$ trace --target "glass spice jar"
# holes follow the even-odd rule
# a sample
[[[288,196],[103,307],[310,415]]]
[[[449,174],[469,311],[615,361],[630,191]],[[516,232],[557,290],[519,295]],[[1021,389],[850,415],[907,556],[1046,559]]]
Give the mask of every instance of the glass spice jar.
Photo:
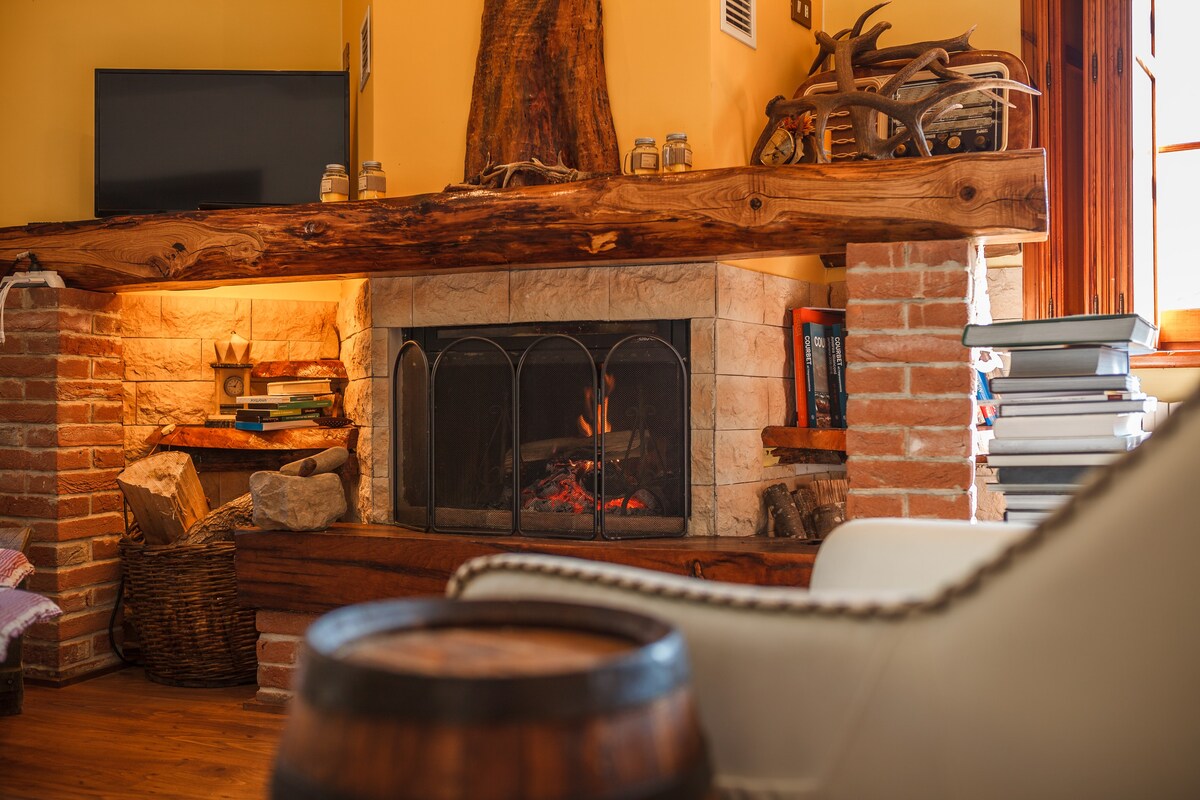
[[[322,177],[319,194],[321,202],[337,202],[349,200],[349,179],[345,167],[340,164],[328,164]]]
[[[655,138],[650,137],[640,137],[635,139],[635,145],[632,151],[626,154],[623,167],[624,174],[642,175],[657,174],[659,170],[659,154]]]
[[[375,161],[364,161],[358,177],[357,196],[358,200],[370,199],[386,198],[386,176],[381,167],[381,162]]]
[[[662,153],[662,168],[664,172],[680,172],[690,170],[692,166],[692,150],[689,144],[685,133],[669,133],[666,138]]]

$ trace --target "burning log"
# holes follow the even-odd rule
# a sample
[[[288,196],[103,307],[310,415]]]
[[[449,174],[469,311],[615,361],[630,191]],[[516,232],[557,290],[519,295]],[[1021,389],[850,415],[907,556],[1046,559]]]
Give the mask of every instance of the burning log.
[[[598,505],[597,496],[587,487],[596,483],[595,461],[568,460],[549,461],[546,476],[537,480],[522,491],[522,510],[540,512],[582,514],[594,513]],[[652,493],[641,487],[631,493],[607,500],[602,509],[607,513],[620,513],[626,515],[653,515],[658,513],[659,503]]]

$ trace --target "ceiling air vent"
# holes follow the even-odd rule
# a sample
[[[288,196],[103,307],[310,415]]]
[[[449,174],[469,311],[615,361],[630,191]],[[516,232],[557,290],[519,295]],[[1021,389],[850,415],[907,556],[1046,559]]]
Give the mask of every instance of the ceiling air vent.
[[[739,40],[752,48],[756,48],[756,0],[721,0],[721,30]]]

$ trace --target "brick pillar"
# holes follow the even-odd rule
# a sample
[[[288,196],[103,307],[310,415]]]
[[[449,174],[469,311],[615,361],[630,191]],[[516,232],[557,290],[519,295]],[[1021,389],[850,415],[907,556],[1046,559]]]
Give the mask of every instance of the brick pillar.
[[[846,514],[851,518],[890,516],[972,519],[975,513],[974,452],[975,405],[969,349],[962,347],[961,334],[970,317],[974,294],[973,274],[985,266],[976,246],[966,241],[849,245],[847,253],[847,327],[848,455],[847,469],[850,485]]]
[[[26,587],[56,601],[64,611],[60,618],[31,627],[25,641],[24,661],[28,675],[61,683],[117,663],[107,638],[108,620],[117,595],[119,578],[118,541],[123,528],[120,494],[113,479],[124,465],[122,426],[122,352],[116,296],[76,289],[13,289],[6,302],[4,323],[7,339],[0,350],[0,524],[27,525],[34,531],[27,553],[38,570]]]
[[[298,656],[302,647],[305,631],[320,616],[289,612],[258,610],[256,614],[256,626],[260,633],[257,643],[258,669],[257,673],[258,687],[255,701],[264,706],[281,707],[287,703],[293,695]]]

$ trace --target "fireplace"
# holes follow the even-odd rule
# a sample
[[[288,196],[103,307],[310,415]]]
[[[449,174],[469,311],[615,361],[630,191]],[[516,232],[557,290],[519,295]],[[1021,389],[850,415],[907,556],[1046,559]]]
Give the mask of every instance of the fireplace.
[[[687,529],[690,495],[688,320],[564,322],[406,329],[393,369],[394,519],[415,528],[451,533],[482,533],[593,539],[683,536]]]

